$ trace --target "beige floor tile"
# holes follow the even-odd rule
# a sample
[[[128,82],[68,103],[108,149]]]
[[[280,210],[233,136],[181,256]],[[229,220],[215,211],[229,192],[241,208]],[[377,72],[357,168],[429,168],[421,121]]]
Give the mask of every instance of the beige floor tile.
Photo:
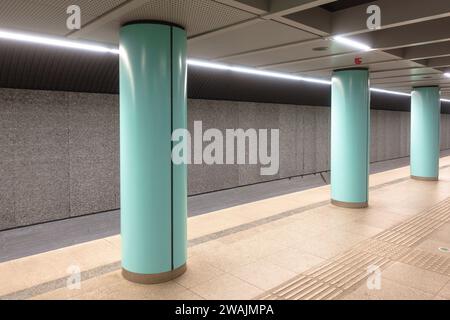
[[[123,279],[119,271],[83,281],[81,290],[69,290],[63,288],[34,297],[38,299],[109,299],[187,299],[210,298],[216,299],[237,298],[245,299],[251,298],[272,287],[351,248],[359,242],[397,224],[448,197],[450,182],[450,169],[441,170],[439,182],[427,183],[411,180],[385,186],[371,191],[369,208],[361,209],[340,208],[329,204],[284,218],[260,225],[188,248],[188,272],[181,277],[166,284],[147,286],[133,284]],[[0,281],[0,295],[24,289],[47,281],[68,276],[67,267],[73,263],[85,270],[118,261],[120,257],[120,235],[86,243],[0,264],[0,276],[8,281]],[[322,201],[328,201],[330,197],[330,185],[228,208],[188,219],[188,239],[205,236],[226,229]],[[396,262],[383,272],[383,287],[381,291],[367,293],[363,286],[348,296],[360,296],[376,299],[398,298],[403,299],[439,297],[449,298],[449,277]],[[421,249],[435,252],[438,246],[449,245],[450,223],[447,223],[419,245]],[[377,185],[409,176],[409,168],[405,167],[370,176],[370,186]],[[445,157],[440,162],[450,164],[450,157]]]
[[[411,288],[387,279],[382,279],[381,286],[380,290],[374,289],[371,290],[367,288],[367,284],[363,283],[359,288],[352,292],[343,296],[340,300],[429,300],[433,299],[433,295],[424,292],[417,289]]]
[[[448,246],[450,246],[450,223],[447,223],[445,224],[435,231],[429,236],[429,239],[443,242],[448,243]]]
[[[58,250],[58,264],[53,267],[61,268],[65,271],[71,265],[77,265],[83,270],[88,270],[103,265],[120,261],[121,257],[120,249],[108,241],[102,239],[84,244],[72,246],[64,250]]]
[[[278,214],[284,212],[296,209],[303,205],[297,201],[293,200],[284,199],[280,197],[276,197],[274,198],[264,199],[264,200],[245,205],[238,211],[236,213],[237,216],[252,220],[252,221],[257,220]]]
[[[119,283],[124,280],[121,275],[121,271],[115,271],[100,276],[85,280],[82,279],[79,289],[70,289],[66,286],[52,291],[35,296],[31,299],[36,300],[65,300],[74,299],[78,296],[99,290],[99,288],[106,288],[113,285]]]
[[[222,248],[225,247],[225,244],[217,240],[211,240],[200,244],[189,247],[188,248],[187,253],[188,251],[188,257],[191,257],[202,253],[206,253],[213,252]]]
[[[83,291],[83,293],[73,298],[83,300],[87,299],[116,300],[162,300],[183,299],[186,297],[191,295],[187,289],[172,281],[163,284],[147,285],[136,284],[128,281],[122,278],[117,283],[107,286],[100,286],[96,289],[91,291]]]
[[[307,253],[301,251],[293,248],[289,248],[272,255],[262,260],[288,270],[298,274],[303,272],[325,261],[323,258]]]
[[[229,245],[225,245],[213,251],[205,251],[199,254],[202,259],[213,266],[225,271],[228,271],[235,268],[249,264],[264,257],[280,251],[286,248],[275,241],[269,240],[245,240],[236,242]]]
[[[240,279],[229,274],[225,274],[220,276],[198,286],[194,287],[191,289],[193,292],[206,299],[217,300],[240,300],[240,299],[244,300],[251,299],[263,293],[264,291]]]
[[[449,277],[439,274],[402,263],[396,262],[383,271],[383,279],[387,279],[392,280],[400,284],[423,291],[434,295],[438,293],[450,279]]]
[[[116,236],[111,236],[103,239],[110,243],[118,249],[121,250],[121,236],[119,235],[114,235]]]
[[[205,260],[198,256],[193,257],[188,259],[187,266],[187,271],[183,275],[173,280],[177,283],[188,289],[210,280],[223,274],[224,274],[224,271],[209,264]]]
[[[450,252],[443,252],[438,249],[441,247],[450,248],[450,243],[448,242],[443,242],[441,241],[428,239],[420,243],[417,247],[417,249],[423,250],[430,253],[439,255],[445,257],[450,258]]]
[[[385,230],[394,226],[407,219],[401,216],[392,213],[388,213],[384,211],[373,212],[362,215],[353,222],[363,224],[373,227]]]
[[[218,212],[213,216],[211,213],[207,214],[198,216],[188,219],[188,226],[187,231],[188,235],[188,239],[191,239],[206,235],[220,231],[238,226],[251,221],[252,220],[237,216],[233,212],[227,211],[226,213]]]
[[[66,272],[61,272],[61,270],[52,266],[57,262],[52,255],[40,255],[39,258],[34,256],[6,262],[0,264],[0,296],[15,292],[46,282],[68,275]]]
[[[251,264],[245,266],[230,270],[229,273],[259,288],[264,290],[268,290],[296,276],[296,273],[280,267],[271,263],[270,263],[263,259]]]
[[[335,232],[342,232],[342,231],[351,233],[366,237],[372,237],[384,231],[384,229],[375,227],[369,225],[356,222],[350,222],[336,228],[330,229],[326,231]]]
[[[450,299],[450,280],[441,290],[438,294],[440,296],[446,299]]]
[[[368,237],[363,236],[353,233],[342,231],[337,231],[335,232],[327,232],[319,236],[313,237],[300,242],[296,242],[291,245],[291,247],[298,249],[303,252],[311,254],[325,259],[329,259],[334,257],[346,251],[360,242],[367,239]]]
[[[281,245],[288,247],[292,247],[296,243],[305,241],[310,238],[323,234],[326,230],[324,227],[323,229],[319,228],[315,229],[311,228],[307,228],[307,226],[299,226],[296,231],[291,225],[289,228],[278,228],[274,230],[265,232],[260,236],[275,241]]]
[[[11,293],[46,282],[68,276],[70,271],[69,267],[74,266],[78,267],[83,271],[97,267],[106,264],[118,261],[120,258],[120,250],[115,247],[104,239],[100,239],[40,254],[6,262],[0,264],[0,273],[6,281],[0,281],[0,295]]]

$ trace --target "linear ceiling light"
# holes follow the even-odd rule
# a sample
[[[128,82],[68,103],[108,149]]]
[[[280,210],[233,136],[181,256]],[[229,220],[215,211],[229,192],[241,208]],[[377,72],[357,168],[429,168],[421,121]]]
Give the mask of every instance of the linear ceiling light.
[[[332,81],[313,78],[299,76],[283,73],[260,70],[255,68],[251,68],[221,64],[192,59],[187,60],[188,65],[213,69],[231,71],[235,72],[268,77],[291,80],[312,82],[322,84],[330,85]]]
[[[444,73],[445,78],[446,77],[449,77],[450,79],[450,72],[446,72],[448,73]]]
[[[119,48],[108,47],[100,44],[88,43],[47,36],[35,35],[27,34],[0,29],[0,39],[40,44],[52,46],[83,50],[115,54],[120,54]],[[187,65],[212,69],[233,71],[234,72],[283,79],[298,81],[302,81],[327,85],[331,85],[331,81],[315,78],[305,77],[284,73],[266,71],[253,68],[234,66],[193,59],[187,59]],[[372,50],[369,46],[340,36],[335,36],[335,40],[366,51]],[[411,96],[407,93],[374,88],[370,88],[371,91],[389,94]],[[450,102],[448,99],[440,99],[444,102]],[[443,75],[450,77],[450,72]]]
[[[45,36],[26,34],[15,32],[8,31],[4,30],[0,30],[0,39],[4,39],[17,41],[24,42],[40,44],[52,46],[83,50],[98,52],[102,52],[109,53],[118,54],[119,52],[117,48],[109,48],[101,45],[86,43],[78,41],[73,41],[62,38],[51,37]]]
[[[382,93],[397,95],[407,96],[411,96],[411,94],[402,92],[388,90],[376,88],[370,88],[370,91]]]
[[[365,51],[369,51],[373,50],[371,47],[363,43],[340,36],[336,36],[332,39],[338,42],[354,48],[357,49]]]

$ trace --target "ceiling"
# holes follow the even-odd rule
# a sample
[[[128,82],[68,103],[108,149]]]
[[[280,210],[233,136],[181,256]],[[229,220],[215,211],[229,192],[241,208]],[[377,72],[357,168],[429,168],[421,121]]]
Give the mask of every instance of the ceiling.
[[[361,58],[362,65],[370,68],[371,87],[407,92],[414,86],[437,85],[441,87],[443,98],[450,99],[450,78],[444,76],[443,72],[450,72],[450,0],[389,0],[367,1],[361,0],[109,0],[77,0],[82,16],[82,29],[70,32],[66,27],[66,8],[72,4],[73,0],[0,0],[0,28],[13,30],[62,36],[72,39],[88,40],[117,45],[120,25],[125,22],[143,19],[166,20],[185,26],[188,34],[188,57],[230,64],[247,66],[269,70],[328,79],[334,69],[351,67],[355,65],[355,58]],[[108,71],[108,64],[117,64],[117,59],[107,58],[101,63],[101,57],[78,52],[61,52],[56,61],[47,58],[54,49],[36,48],[0,40],[0,66],[7,68],[18,55],[26,56],[31,55],[35,58],[27,62],[28,70],[47,70],[35,64],[46,60],[47,65],[58,62],[72,65],[74,73],[81,73],[77,65],[83,65],[85,76],[79,75],[77,79],[68,79],[54,74],[52,80],[66,83],[70,87],[70,81],[83,82],[89,73],[98,68],[106,80],[117,81],[117,66]],[[381,29],[369,30],[366,25],[367,15],[366,11],[368,4],[377,4],[381,9]],[[376,50],[363,52],[332,40],[334,35],[341,35],[367,44]],[[13,71],[10,76],[0,73],[0,85],[20,82]],[[33,75],[33,80],[42,84],[41,74]],[[114,90],[108,87],[99,92]],[[33,81],[22,77],[22,81]]]

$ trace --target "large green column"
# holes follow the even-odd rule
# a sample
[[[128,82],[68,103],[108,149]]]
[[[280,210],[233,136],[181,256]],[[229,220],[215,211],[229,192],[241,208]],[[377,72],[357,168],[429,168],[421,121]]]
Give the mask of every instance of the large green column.
[[[157,283],[167,281],[183,273],[186,267],[187,234],[186,230],[187,208],[187,181],[186,164],[176,165],[171,162],[172,141],[171,137],[173,129],[186,128],[187,117],[186,104],[186,33],[183,28],[163,22],[140,21],[122,25],[120,32],[120,150],[121,198],[122,274],[128,280],[141,283]]]
[[[438,180],[439,170],[440,142],[440,91],[438,86],[429,86],[427,87],[417,87],[413,88],[411,99],[411,161],[411,177],[420,180]]]
[[[331,129],[331,202],[338,206],[352,208],[368,207],[368,190],[369,156],[370,108],[369,73],[367,69],[355,68],[349,69],[337,70],[333,72],[332,81]]]

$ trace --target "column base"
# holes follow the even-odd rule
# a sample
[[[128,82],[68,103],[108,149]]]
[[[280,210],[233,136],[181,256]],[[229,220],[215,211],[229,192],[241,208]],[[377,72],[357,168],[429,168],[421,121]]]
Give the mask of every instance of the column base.
[[[423,181],[437,181],[440,179],[437,177],[423,177],[411,175],[411,179]]]
[[[156,274],[143,274],[131,272],[123,268],[122,269],[122,276],[127,280],[131,282],[142,284],[154,284],[163,283],[169,281],[178,277],[184,273],[187,269],[186,264],[170,271],[165,272]]]
[[[331,204],[332,204],[339,207],[348,208],[367,208],[368,206],[368,202],[345,202],[332,199],[331,200]]]

